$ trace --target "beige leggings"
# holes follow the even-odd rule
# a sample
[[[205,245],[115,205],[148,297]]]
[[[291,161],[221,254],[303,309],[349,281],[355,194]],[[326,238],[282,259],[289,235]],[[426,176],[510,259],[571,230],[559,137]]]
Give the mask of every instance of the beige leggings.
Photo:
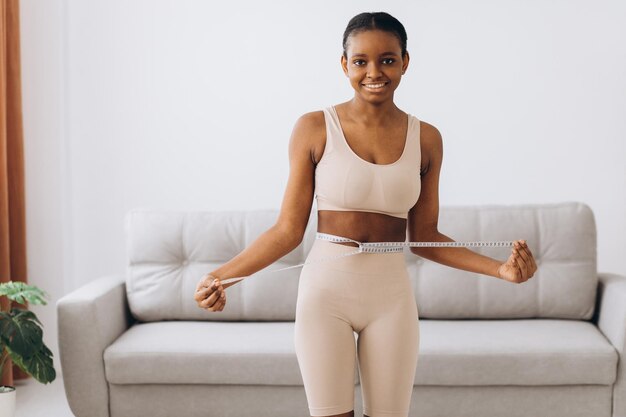
[[[358,363],[361,382],[364,414],[373,417],[408,417],[419,349],[419,322],[417,306],[402,252],[392,253],[361,253],[337,259],[305,265],[300,274],[295,321],[295,347],[311,416],[326,416],[348,412],[354,409],[355,367]],[[307,257],[308,261],[354,251],[356,247],[316,239]],[[358,337],[355,342],[355,331]]]

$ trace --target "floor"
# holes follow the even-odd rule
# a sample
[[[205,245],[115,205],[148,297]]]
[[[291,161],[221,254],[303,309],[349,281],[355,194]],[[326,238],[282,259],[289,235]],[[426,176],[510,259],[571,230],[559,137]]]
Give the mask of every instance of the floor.
[[[58,373],[56,378],[51,384],[42,384],[32,378],[14,381],[16,388],[16,410],[15,417],[73,417],[66,399],[63,384],[62,376]]]

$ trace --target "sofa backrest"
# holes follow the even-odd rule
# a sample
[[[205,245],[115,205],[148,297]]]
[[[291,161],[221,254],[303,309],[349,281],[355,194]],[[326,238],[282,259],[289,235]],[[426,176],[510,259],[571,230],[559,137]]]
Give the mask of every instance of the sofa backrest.
[[[544,318],[590,319],[594,309],[597,283],[596,245],[596,230],[594,216],[589,206],[578,201],[552,204],[516,205],[453,206],[440,208],[439,231],[457,241],[500,240],[526,239],[538,265],[536,275],[525,283],[515,284],[493,277],[451,268],[420,257],[405,249],[405,257],[421,318],[445,319]],[[134,209],[127,213],[125,221],[127,244],[127,293],[131,312],[138,321],[176,320],[253,321],[294,321],[300,267],[270,274],[271,270],[302,263],[312,246],[317,228],[317,214],[312,211],[303,242],[295,249],[271,265],[227,289],[227,304],[222,312],[213,313],[199,308],[193,298],[196,286],[202,277],[239,253],[276,222],[279,210],[223,211],[178,211]],[[471,247],[472,251],[503,261],[511,254],[511,247]]]

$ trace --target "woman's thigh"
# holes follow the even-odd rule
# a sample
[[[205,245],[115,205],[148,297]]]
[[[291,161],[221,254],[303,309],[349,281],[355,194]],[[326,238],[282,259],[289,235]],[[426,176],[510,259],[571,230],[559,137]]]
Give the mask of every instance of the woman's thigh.
[[[379,308],[377,317],[373,318],[359,333],[357,344],[359,370],[361,381],[364,414],[373,417],[408,417],[418,357],[419,343],[419,318],[414,295],[411,290],[380,302],[387,308]]]
[[[343,318],[332,295],[319,288],[308,286],[300,288],[297,302],[295,326],[295,348],[311,416],[328,416],[347,412],[353,410],[354,406],[355,375],[356,369],[356,344],[352,326]]]

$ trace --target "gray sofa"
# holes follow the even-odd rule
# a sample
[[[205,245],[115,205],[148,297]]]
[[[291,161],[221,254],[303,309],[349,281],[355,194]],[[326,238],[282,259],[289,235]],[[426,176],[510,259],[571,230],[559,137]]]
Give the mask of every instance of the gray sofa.
[[[127,270],[116,275],[97,278],[57,302],[60,357],[65,390],[72,412],[79,417],[187,417],[309,416],[305,394],[294,349],[293,334],[299,267],[271,274],[267,271],[303,262],[314,240],[317,220],[313,210],[304,240],[296,249],[262,271],[226,290],[228,298],[225,310],[214,314],[198,308],[192,296],[201,276],[230,259],[276,222],[278,211],[184,212],[136,209],[126,214]],[[421,417],[626,417],[626,277],[597,271],[595,219],[590,208],[581,202],[535,205],[496,205],[441,207],[439,230],[457,241],[527,239],[539,267],[533,279],[520,284],[449,268],[404,251],[420,315],[420,350],[410,416]],[[510,247],[486,247],[471,249],[504,261],[510,252]],[[358,366],[355,375],[355,416],[362,416]]]

